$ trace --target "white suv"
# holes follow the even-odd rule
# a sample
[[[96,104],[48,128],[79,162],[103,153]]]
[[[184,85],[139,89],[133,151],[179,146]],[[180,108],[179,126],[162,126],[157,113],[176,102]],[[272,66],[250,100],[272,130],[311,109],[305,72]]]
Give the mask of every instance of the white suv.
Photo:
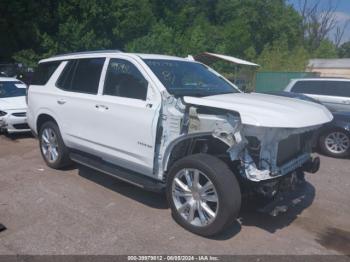
[[[286,92],[300,93],[311,97],[317,100],[323,104],[328,108],[333,111],[350,111],[350,79],[336,78],[305,78],[303,79],[292,79],[285,89]]]
[[[303,179],[303,171],[316,172],[319,165],[319,159],[311,156],[312,136],[319,126],[332,120],[332,115],[324,106],[294,99],[261,94],[244,94],[235,86],[213,70],[200,63],[181,58],[159,55],[122,53],[117,51],[98,51],[61,55],[40,61],[34,83],[30,86],[28,94],[28,122],[33,132],[38,135],[42,155],[48,166],[55,168],[63,167],[74,161],[146,189],[156,191],[165,191],[175,220],[190,231],[206,236],[216,234],[233,222],[239,213],[242,195],[253,193],[265,198],[273,199],[294,186]]]

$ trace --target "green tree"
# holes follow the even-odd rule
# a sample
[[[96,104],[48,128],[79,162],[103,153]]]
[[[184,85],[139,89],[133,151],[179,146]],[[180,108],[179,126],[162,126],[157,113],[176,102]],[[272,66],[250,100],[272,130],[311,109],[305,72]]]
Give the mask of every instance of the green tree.
[[[26,49],[16,52],[13,57],[14,59],[14,60],[27,66],[30,67],[34,68],[37,64],[37,62],[40,58],[36,52],[31,49]]]
[[[344,58],[350,58],[350,41],[344,43],[339,47],[338,52],[339,57]]]
[[[17,53],[14,52],[13,58],[17,61],[31,64],[30,58],[45,57],[50,56],[54,54],[61,53],[88,50],[104,49],[113,48],[122,49],[126,43],[144,34],[152,23],[153,21],[151,6],[147,0],[107,0],[103,1],[93,0],[62,0],[53,8],[55,15],[51,19],[56,22],[48,28],[43,22],[39,22],[34,25],[30,34],[35,41],[32,41],[28,49],[24,48]],[[30,13],[32,17],[39,16],[43,13],[37,5],[37,14]],[[54,3],[56,1],[50,0]],[[34,2],[28,1],[32,4]]]
[[[153,18],[150,6],[146,0],[120,0],[116,1],[108,0],[103,1],[93,0],[67,0],[60,2],[58,10],[59,27],[57,34],[51,35],[44,33],[42,36],[45,44],[44,48],[49,51],[60,52],[67,52],[85,50],[111,48],[118,48],[122,49],[127,42],[143,34],[151,23]]]
[[[178,53],[176,49],[178,45],[176,44],[179,40],[179,36],[178,38],[173,28],[166,26],[164,23],[160,22],[153,26],[151,31],[146,35],[142,37],[136,39],[132,41],[127,44],[125,49],[130,52],[150,52],[157,53],[176,54]]]
[[[263,0],[259,1],[253,0],[223,0],[218,2],[217,9],[217,19],[220,24],[226,24],[236,19],[239,19],[241,24],[247,25],[245,27],[250,36],[250,43],[248,46],[254,47],[256,53],[260,54],[267,44],[271,45],[275,41],[281,38],[283,35],[287,37],[288,46],[293,47],[300,44],[300,35],[302,32],[300,29],[301,18],[297,11],[290,6],[283,0]],[[240,41],[240,38],[235,40]]]
[[[262,52],[256,61],[261,65],[261,70],[266,71],[304,71],[309,58],[308,52],[301,46],[297,46],[290,50],[288,47],[288,42],[285,37],[280,38],[282,39],[277,40],[271,45],[267,44]]]
[[[27,53],[32,52],[36,53],[40,52],[40,40],[38,37],[39,28],[46,31],[50,34],[54,33],[56,26],[57,28],[56,14],[58,3],[53,0],[39,0],[35,1],[25,0],[18,0],[14,1],[10,0],[0,0],[0,62],[11,62],[13,54],[19,51],[29,49]]]
[[[253,60],[258,59],[262,65],[268,68],[292,70],[301,69],[306,59],[312,55],[323,57],[335,57],[334,46],[328,41],[323,41],[320,47],[314,50],[310,47],[310,42],[304,39],[303,23],[301,15],[290,5],[284,0],[171,0],[167,1],[159,0],[45,0],[20,0],[16,1],[4,0],[0,2],[0,34],[8,36],[0,38],[0,61],[9,61],[13,59],[29,65],[35,64],[38,59],[60,53],[99,49],[119,49],[136,52],[163,53],[184,56],[205,51],[216,52]],[[346,55],[346,46],[338,52]],[[9,35],[8,32],[17,32]]]
[[[312,53],[312,56],[316,58],[337,58],[338,56],[337,50],[335,45],[329,40],[326,39],[321,42],[319,47]]]

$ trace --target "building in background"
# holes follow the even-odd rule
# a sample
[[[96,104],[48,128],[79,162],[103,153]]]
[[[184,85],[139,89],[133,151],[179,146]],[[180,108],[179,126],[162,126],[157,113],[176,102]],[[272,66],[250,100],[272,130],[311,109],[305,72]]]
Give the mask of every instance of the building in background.
[[[317,73],[322,77],[333,77],[350,78],[350,58],[345,58],[343,59],[310,59],[308,65],[306,69],[307,72],[313,72]]]

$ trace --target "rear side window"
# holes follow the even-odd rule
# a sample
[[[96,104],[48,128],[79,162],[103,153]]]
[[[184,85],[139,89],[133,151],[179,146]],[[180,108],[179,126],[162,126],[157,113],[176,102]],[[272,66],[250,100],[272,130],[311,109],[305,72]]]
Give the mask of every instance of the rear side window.
[[[97,94],[100,77],[105,59],[106,58],[90,58],[84,59],[72,60],[68,62],[58,80],[56,86],[60,88],[68,91],[84,93],[91,94]]]
[[[61,62],[62,61],[56,61],[54,62],[50,62],[40,63],[34,73],[33,78],[31,82],[32,85],[45,85],[57,68]]]
[[[71,90],[71,86],[75,68],[77,60],[70,60],[72,61],[68,61],[63,71],[58,79],[56,83],[56,86],[62,89],[67,90]]]
[[[295,83],[296,84],[292,87],[291,91],[296,93],[313,94],[318,95],[335,96],[346,97],[350,97],[350,81],[299,81]]]
[[[136,66],[130,62],[126,60],[120,59],[111,59],[108,66],[104,87],[104,95],[109,95],[130,98],[144,100],[146,100],[148,83]]]

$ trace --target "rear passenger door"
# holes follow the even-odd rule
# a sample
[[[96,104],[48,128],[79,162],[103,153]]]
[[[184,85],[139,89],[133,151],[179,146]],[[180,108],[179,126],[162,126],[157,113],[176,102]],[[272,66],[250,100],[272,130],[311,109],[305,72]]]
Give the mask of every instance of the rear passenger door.
[[[156,135],[160,104],[161,102],[160,95],[151,84],[151,80],[138,61],[128,58],[110,58],[104,72],[105,75],[103,88],[101,88],[92,118],[96,135],[94,136],[95,142],[100,152],[98,154],[108,161],[123,167],[148,175],[152,176],[154,160]]]
[[[68,146],[74,148],[85,151],[91,152],[95,146],[94,140],[97,134],[95,125],[92,116],[95,110],[96,101],[101,77],[101,73],[105,62],[105,58],[96,57],[98,58],[85,58],[66,61],[66,65],[62,73],[55,84],[58,89],[56,96],[55,110],[59,115],[61,119],[62,129],[65,140]]]
[[[308,80],[306,81],[299,81],[295,83],[291,90],[292,92],[301,93],[305,94],[318,100],[327,107],[332,110],[341,111],[350,111],[350,81],[326,80],[316,81]]]

